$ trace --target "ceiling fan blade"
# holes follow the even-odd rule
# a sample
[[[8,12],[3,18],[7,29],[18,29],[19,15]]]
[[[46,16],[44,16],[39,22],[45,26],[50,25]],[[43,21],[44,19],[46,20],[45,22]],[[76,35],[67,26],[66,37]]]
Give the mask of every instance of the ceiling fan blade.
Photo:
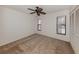
[[[32,12],[29,14],[34,14],[36,12]]]
[[[27,10],[36,11],[30,8],[28,8],[29,9]]]
[[[43,12],[40,12],[40,13],[45,15],[47,13]]]

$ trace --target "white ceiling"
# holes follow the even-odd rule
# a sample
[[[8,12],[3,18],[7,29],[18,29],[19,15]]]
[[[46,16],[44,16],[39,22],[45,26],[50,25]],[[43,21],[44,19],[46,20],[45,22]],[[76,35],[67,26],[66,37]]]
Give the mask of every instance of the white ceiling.
[[[68,9],[73,5],[40,5],[38,6],[44,9],[43,11],[46,11],[44,12],[49,13],[59,11],[66,9]],[[4,7],[6,7],[18,10],[26,13],[30,13],[32,11],[30,11],[26,8],[30,8],[34,9],[37,5],[7,5]]]

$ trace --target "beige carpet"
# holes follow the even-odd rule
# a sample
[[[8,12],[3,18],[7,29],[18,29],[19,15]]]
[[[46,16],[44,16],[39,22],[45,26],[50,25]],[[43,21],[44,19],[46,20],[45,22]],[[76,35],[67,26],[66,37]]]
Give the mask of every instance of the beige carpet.
[[[36,34],[34,34],[26,38],[24,38],[22,39],[11,43],[0,47],[0,53],[2,53],[6,54],[4,53],[9,54],[29,54],[27,53],[32,54],[69,54],[74,53],[74,52],[69,42],[62,41],[57,39],[52,38],[42,35]]]

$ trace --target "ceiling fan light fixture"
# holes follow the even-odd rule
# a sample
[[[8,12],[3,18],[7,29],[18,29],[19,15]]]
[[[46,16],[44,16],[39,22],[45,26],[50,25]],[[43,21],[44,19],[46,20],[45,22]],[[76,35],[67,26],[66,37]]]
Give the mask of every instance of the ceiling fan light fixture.
[[[43,9],[37,6],[35,10],[34,9],[28,8],[28,10],[35,11],[30,13],[31,14],[35,14],[36,12],[37,16],[40,16],[41,14],[44,15],[47,13],[43,12]]]

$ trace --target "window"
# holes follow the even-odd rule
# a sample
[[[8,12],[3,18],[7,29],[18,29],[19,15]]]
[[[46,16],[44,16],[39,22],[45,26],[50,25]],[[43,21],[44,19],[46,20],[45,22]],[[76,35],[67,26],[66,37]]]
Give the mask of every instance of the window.
[[[66,35],[66,16],[58,16],[57,19],[57,34]]]
[[[37,29],[39,31],[41,31],[41,20],[38,20]]]

